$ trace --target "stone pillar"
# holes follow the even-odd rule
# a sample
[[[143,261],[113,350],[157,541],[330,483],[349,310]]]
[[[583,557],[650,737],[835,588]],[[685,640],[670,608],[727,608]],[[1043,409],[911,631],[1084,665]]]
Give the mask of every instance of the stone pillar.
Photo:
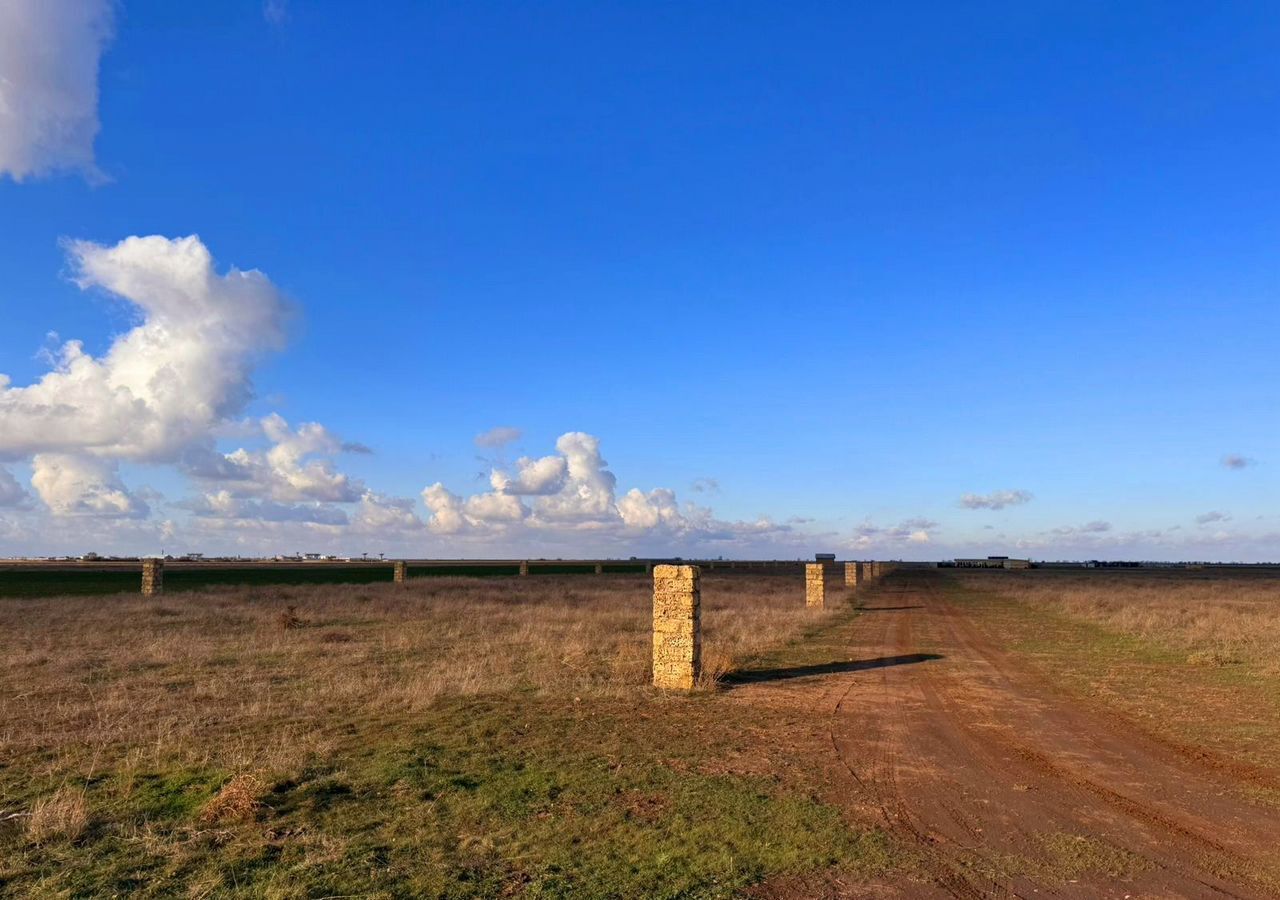
[[[844,580],[847,588],[856,588],[859,582],[858,575],[858,564],[855,562],[846,562],[844,565]]]
[[[882,564],[878,561],[873,561],[871,564],[873,578],[879,579],[883,573],[882,568]]]
[[[406,581],[407,573],[407,565],[405,561],[395,561],[393,567],[393,582],[402,584]]]
[[[689,690],[694,687],[700,674],[700,592],[698,567],[685,565],[659,565],[653,568],[653,685],[665,689]]]
[[[519,576],[529,576],[529,565],[528,561],[521,561],[519,565]]]
[[[805,565],[805,586],[806,606],[810,608],[823,608],[825,604],[826,566],[821,563],[810,563]]]
[[[144,596],[154,596],[163,593],[163,574],[164,560],[157,558],[149,558],[142,561],[142,569],[141,592]]]
[[[648,575],[652,574],[653,570],[653,566],[652,562],[645,562],[645,574]]]
[[[594,568],[594,574],[599,575],[603,574],[603,564],[596,564]]]

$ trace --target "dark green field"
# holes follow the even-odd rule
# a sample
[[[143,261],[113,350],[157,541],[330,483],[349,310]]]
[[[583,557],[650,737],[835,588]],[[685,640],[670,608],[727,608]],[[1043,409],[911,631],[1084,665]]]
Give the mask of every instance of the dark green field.
[[[329,584],[365,584],[392,581],[392,569],[389,564],[344,566],[259,566],[205,568],[167,567],[164,576],[164,587],[167,592],[200,590],[212,587]],[[140,589],[140,568],[109,568],[41,566],[0,568],[0,597],[80,596],[135,592]],[[409,565],[408,577],[482,577],[519,575],[519,564],[489,564],[461,565]],[[594,564],[549,562],[530,564],[530,575],[594,574]],[[639,574],[645,571],[645,563],[604,563],[603,569],[606,574]]]

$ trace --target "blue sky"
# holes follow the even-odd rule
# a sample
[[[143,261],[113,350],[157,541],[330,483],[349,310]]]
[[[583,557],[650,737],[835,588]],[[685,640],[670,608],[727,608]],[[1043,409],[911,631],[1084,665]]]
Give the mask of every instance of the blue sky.
[[[553,4],[48,2],[16,0],[1,17],[0,155],[0,453],[0,552],[377,550],[429,555],[648,553],[935,557],[984,552],[1054,557],[1280,559],[1276,466],[1280,253],[1280,20],[1262,4]],[[269,312],[251,334],[226,338],[230,268],[263,273],[247,308]],[[198,266],[208,253],[196,315],[169,306],[195,282],[174,280],[174,259]],[[203,413],[177,412],[153,387],[174,371]],[[500,426],[520,433],[502,446],[476,446],[476,437]],[[60,348],[83,341],[78,365]],[[56,47],[46,60],[22,47]]]

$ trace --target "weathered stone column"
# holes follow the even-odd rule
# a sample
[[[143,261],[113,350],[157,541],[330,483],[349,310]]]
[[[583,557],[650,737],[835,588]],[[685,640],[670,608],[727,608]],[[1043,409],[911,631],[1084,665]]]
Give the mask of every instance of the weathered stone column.
[[[529,565],[528,561],[521,561],[519,565],[519,576],[529,576]]]
[[[163,593],[163,572],[164,560],[157,558],[149,558],[142,561],[142,569],[141,592],[144,596],[154,596]]]
[[[645,562],[645,574],[648,575],[652,574],[653,570],[653,562]]]
[[[851,588],[856,588],[859,582],[858,573],[858,564],[855,562],[846,562],[844,565],[844,579],[846,587]]]
[[[806,606],[810,608],[823,608],[825,604],[826,566],[821,563],[810,563],[805,565],[805,586]]]
[[[405,583],[407,575],[407,565],[405,561],[395,561],[393,565],[393,579],[394,583]]]
[[[698,567],[685,565],[657,565],[653,569],[653,685],[664,689],[691,690],[700,676],[700,592]]]
[[[599,575],[603,574],[603,564],[596,564],[594,568],[594,574]]]

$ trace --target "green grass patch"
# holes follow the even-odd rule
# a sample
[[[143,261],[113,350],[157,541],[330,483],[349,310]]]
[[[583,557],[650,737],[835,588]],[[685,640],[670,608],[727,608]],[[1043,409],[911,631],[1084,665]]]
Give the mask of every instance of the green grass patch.
[[[580,703],[521,695],[445,701],[411,720],[332,723],[339,745],[295,772],[266,774],[256,814],[244,821],[210,823],[200,815],[230,773],[151,765],[145,773],[108,772],[85,786],[91,825],[78,840],[33,846],[17,827],[0,832],[0,893],[8,897],[207,894],[232,897],[382,896],[389,897],[730,897],[767,878],[832,870],[874,877],[894,868],[888,838],[876,829],[851,826],[838,809],[819,801],[820,783],[789,780],[789,776],[727,774],[722,763],[767,733],[777,712],[728,702],[718,693],[669,698],[645,690],[632,699]],[[24,782],[19,770],[0,770],[0,795]],[[26,802],[57,786],[21,785]]]

